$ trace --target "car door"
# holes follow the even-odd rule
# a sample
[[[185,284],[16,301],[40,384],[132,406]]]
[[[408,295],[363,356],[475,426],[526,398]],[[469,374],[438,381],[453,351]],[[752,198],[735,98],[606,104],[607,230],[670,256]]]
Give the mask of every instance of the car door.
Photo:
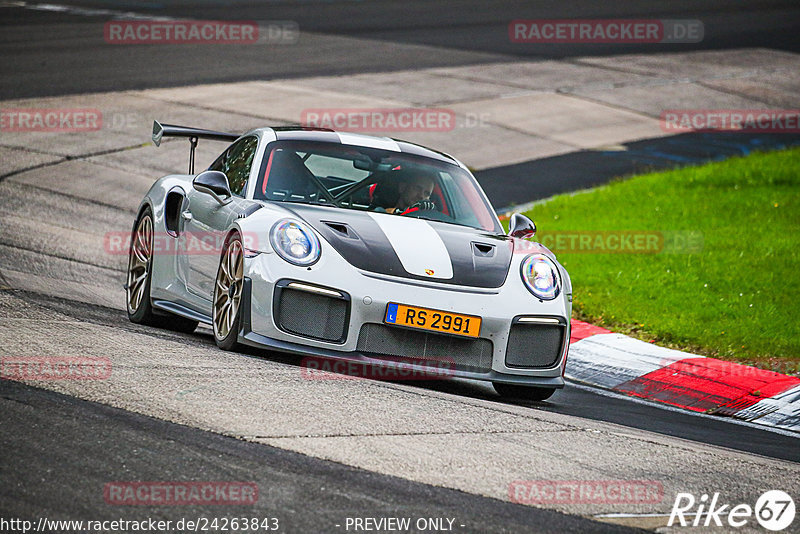
[[[257,136],[248,136],[233,143],[211,166],[208,170],[219,170],[225,174],[233,195],[229,202],[221,204],[211,195],[192,189],[188,196],[188,209],[183,212],[185,224],[185,241],[188,270],[186,280],[187,290],[210,304],[220,256],[229,225],[250,202],[245,201],[243,197],[258,143]]]

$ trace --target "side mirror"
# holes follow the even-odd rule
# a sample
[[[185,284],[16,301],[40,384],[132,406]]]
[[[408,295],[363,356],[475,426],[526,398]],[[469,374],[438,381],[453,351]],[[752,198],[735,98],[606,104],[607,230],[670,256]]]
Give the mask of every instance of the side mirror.
[[[521,239],[525,239],[532,238],[536,232],[536,225],[530,218],[518,213],[516,213],[511,216],[509,226],[509,236]]]
[[[194,189],[200,192],[212,195],[220,204],[226,204],[232,196],[226,175],[220,171],[212,170],[208,170],[201,173],[194,178],[193,183]]]

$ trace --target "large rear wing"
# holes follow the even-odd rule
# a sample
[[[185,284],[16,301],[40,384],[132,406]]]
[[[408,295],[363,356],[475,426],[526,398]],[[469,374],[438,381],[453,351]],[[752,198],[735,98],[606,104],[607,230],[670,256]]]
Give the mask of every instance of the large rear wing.
[[[227,133],[175,125],[162,124],[154,120],[152,136],[152,140],[156,146],[160,146],[163,137],[184,137],[189,139],[190,145],[189,174],[194,174],[194,167],[195,151],[199,138],[223,141],[232,142],[239,138],[240,134]]]

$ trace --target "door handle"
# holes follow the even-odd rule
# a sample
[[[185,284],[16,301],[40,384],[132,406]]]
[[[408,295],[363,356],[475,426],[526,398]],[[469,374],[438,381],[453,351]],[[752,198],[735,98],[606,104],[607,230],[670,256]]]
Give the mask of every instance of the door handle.
[[[193,220],[193,216],[191,212],[189,211],[184,211],[181,213],[181,217],[186,221],[191,221]]]

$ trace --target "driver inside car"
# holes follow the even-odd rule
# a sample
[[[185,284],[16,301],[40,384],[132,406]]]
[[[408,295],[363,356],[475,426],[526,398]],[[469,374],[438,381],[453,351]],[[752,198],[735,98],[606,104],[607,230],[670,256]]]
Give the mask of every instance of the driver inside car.
[[[428,211],[436,209],[435,203],[429,199],[434,189],[434,182],[432,178],[423,174],[413,174],[409,178],[398,183],[398,199],[394,206],[384,208],[378,207],[374,211],[382,211],[387,213],[398,214],[402,215],[414,211]]]

